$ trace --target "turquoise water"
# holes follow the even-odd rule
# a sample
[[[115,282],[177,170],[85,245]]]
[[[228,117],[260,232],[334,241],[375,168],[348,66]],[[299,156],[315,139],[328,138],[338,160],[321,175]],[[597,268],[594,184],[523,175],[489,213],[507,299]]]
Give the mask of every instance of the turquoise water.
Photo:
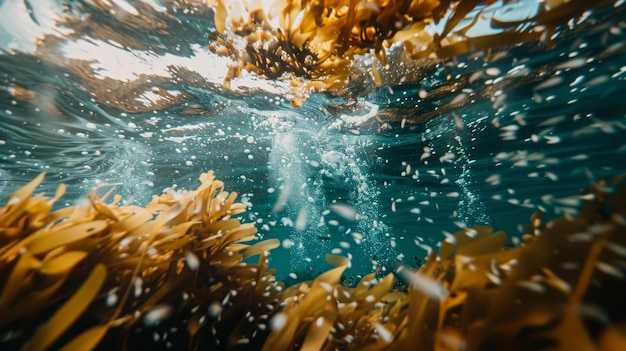
[[[0,202],[39,173],[48,172],[40,191],[52,195],[58,183],[67,183],[68,191],[59,206],[79,203],[94,187],[103,192],[112,184],[128,204],[144,204],[166,188],[195,189],[200,173],[212,168],[230,191],[237,191],[250,209],[241,219],[258,224],[259,239],[279,238],[283,245],[272,253],[271,264],[282,279],[294,271],[298,280],[327,269],[324,254],[350,255],[353,266],[346,274],[356,276],[370,272],[376,263],[390,269],[400,262],[413,267],[448,234],[466,225],[487,224],[506,231],[513,240],[534,211],[541,209],[551,218],[577,210],[581,189],[597,180],[626,171],[626,25],[623,5],[588,14],[560,28],[549,50],[540,42],[467,55],[428,66],[420,72],[417,67],[391,68],[395,83],[379,87],[369,83],[353,88],[349,97],[315,93],[300,107],[295,109],[285,97],[285,81],[264,81],[248,75],[228,89],[222,87],[227,59],[209,53],[207,36],[214,27],[209,9],[187,7],[175,2],[115,2],[107,12],[86,1],[62,6],[55,1],[29,2],[0,0]],[[65,18],[75,18],[78,24],[59,24]]]

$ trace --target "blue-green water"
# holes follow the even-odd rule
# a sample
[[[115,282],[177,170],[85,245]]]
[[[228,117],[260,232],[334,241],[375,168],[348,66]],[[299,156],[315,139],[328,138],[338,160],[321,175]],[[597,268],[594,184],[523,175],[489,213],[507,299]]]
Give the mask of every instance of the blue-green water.
[[[301,108],[294,108],[285,97],[285,82],[267,82],[247,75],[228,90],[221,85],[227,60],[209,53],[207,36],[214,28],[208,8],[182,6],[183,2],[115,1],[108,12],[87,1],[57,2],[0,1],[0,202],[39,173],[48,172],[41,190],[51,196],[59,183],[67,183],[68,191],[59,205],[78,203],[94,188],[115,185],[127,203],[144,204],[165,188],[195,189],[200,173],[212,168],[230,191],[237,191],[250,208],[242,220],[257,223],[260,238],[279,238],[283,245],[272,253],[271,264],[282,278],[294,271],[301,276],[327,269],[324,254],[351,255],[353,267],[347,274],[357,275],[372,271],[372,261],[391,267],[399,261],[412,266],[448,234],[466,225],[488,224],[515,237],[533,212],[540,208],[551,218],[577,210],[581,189],[602,178],[626,171],[626,24],[623,5],[585,15],[560,28],[550,49],[538,42],[469,55],[430,65],[418,75],[418,67],[391,68],[396,83],[378,87],[370,83],[353,89],[351,98],[314,93]],[[378,123],[376,115],[396,122]],[[60,24],[65,17],[77,21],[72,24]],[[424,116],[427,122],[411,124]]]

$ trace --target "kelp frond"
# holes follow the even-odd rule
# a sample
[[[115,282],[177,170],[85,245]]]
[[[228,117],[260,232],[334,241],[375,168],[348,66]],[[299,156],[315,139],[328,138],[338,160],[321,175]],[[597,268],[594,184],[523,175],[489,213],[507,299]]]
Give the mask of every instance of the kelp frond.
[[[159,325],[165,319],[178,318],[189,321],[181,332],[191,346],[210,327],[217,332],[211,337],[226,344],[231,334],[243,338],[248,324],[233,329],[228,312],[207,316],[210,306],[228,306],[235,302],[241,307],[246,300],[262,303],[261,307],[253,306],[245,307],[259,315],[268,313],[267,307],[275,304],[274,295],[264,298],[261,293],[281,288],[267,273],[266,251],[279,245],[276,240],[268,240],[251,245],[245,244],[254,238],[256,228],[233,217],[245,210],[245,205],[235,202],[236,194],[223,191],[223,183],[214,179],[213,172],[201,175],[201,186],[194,191],[168,192],[153,199],[145,208],[119,205],[121,198],[117,197],[107,204],[93,192],[89,197],[90,201],[85,207],[71,206],[51,212],[52,203],[62,195],[64,187],[60,187],[54,199],[31,195],[44,176],[39,176],[28,185],[12,194],[7,204],[0,212],[0,278],[0,328],[4,344],[22,345],[25,350],[41,350],[58,346],[89,348],[82,342],[89,338],[89,345],[96,345],[107,335],[126,335],[132,330]],[[259,264],[242,264],[243,258],[260,255]]]
[[[404,54],[415,60],[431,57],[442,59],[470,52],[540,39],[548,41],[556,27],[587,10],[611,3],[605,0],[595,2],[566,0],[498,2],[494,0],[371,0],[363,1],[331,0],[289,0],[228,2],[224,0],[213,0],[215,31],[210,37],[210,49],[218,54],[231,56],[235,62],[225,80],[226,87],[244,69],[270,79],[291,79],[293,86],[304,85],[305,90],[334,92],[345,90],[353,76],[351,70],[356,55],[372,55],[371,73],[375,83],[382,84],[377,62],[384,68],[388,66],[387,54],[392,45],[401,46]],[[517,7],[534,8],[531,15],[521,18],[505,19],[501,15]],[[479,20],[492,28],[482,34],[467,34],[476,27]],[[301,104],[300,98],[294,98],[292,104]],[[440,22],[438,27],[429,25]]]
[[[65,189],[61,185],[53,199],[33,194],[43,175],[12,194],[0,213],[0,344],[11,349],[37,350],[62,348],[66,350],[158,348],[195,349],[332,350],[618,350],[626,348],[626,304],[622,295],[626,288],[626,188],[623,176],[594,184],[580,197],[586,202],[577,216],[562,216],[546,223],[542,212],[532,215],[521,244],[509,246],[505,233],[484,225],[466,228],[443,240],[438,253],[431,253],[417,271],[400,266],[393,274],[378,279],[375,272],[366,275],[352,288],[339,281],[349,262],[347,258],[327,254],[327,261],[335,267],[312,280],[285,287],[268,268],[268,251],[279,245],[275,238],[249,245],[257,229],[232,217],[245,211],[245,205],[234,202],[237,194],[226,192],[210,171],[201,176],[201,185],[194,191],[169,192],[155,197],[145,208],[122,205],[118,195],[109,203],[92,192],[86,205],[50,210]],[[258,255],[258,263],[247,263],[244,258]],[[398,290],[396,278],[405,284]]]

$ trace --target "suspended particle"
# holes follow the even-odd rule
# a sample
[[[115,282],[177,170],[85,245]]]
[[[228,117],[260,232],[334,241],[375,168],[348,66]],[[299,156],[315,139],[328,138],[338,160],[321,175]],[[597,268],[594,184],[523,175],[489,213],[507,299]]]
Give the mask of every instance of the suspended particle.
[[[493,77],[501,75],[501,70],[495,67],[491,67],[487,69],[486,68],[485,73],[488,75]]]
[[[299,212],[296,220],[295,227],[298,231],[302,231],[305,229],[307,220],[307,213],[305,208],[302,208]]]
[[[464,230],[464,234],[470,238],[475,238],[478,234],[478,232],[473,228],[467,228]]]
[[[448,232],[444,231],[442,231],[445,237],[444,241],[450,244],[455,244],[456,242],[456,237],[452,234]]]
[[[566,118],[565,116],[561,115],[553,117],[547,119],[537,125],[542,127],[545,126],[553,126],[564,121]]]
[[[118,299],[118,297],[116,293],[117,288],[113,288],[115,289],[111,289],[107,295],[106,302],[107,306],[111,307],[115,305],[117,303]]]
[[[552,172],[546,172],[545,174],[547,178],[548,178],[553,181],[558,181],[558,176]]]
[[[597,262],[596,264],[596,268],[606,274],[611,275],[615,277],[620,279],[624,279],[625,277],[624,273],[618,268],[614,266],[604,262]]]
[[[547,135],[543,137],[547,140],[548,145],[549,144],[556,144],[560,142],[561,141],[560,137],[556,136],[549,136]]]
[[[330,211],[331,210],[336,214],[347,220],[352,221],[359,219],[359,215],[355,209],[353,207],[346,204],[339,203],[335,203],[330,205],[329,204]]]
[[[564,79],[560,76],[555,76],[557,77],[554,77],[544,81],[536,86],[533,90],[537,91],[545,89],[556,86],[562,83]]]
[[[453,112],[452,114],[456,125],[459,130],[464,130],[465,128],[465,126],[459,115]]]
[[[489,184],[495,186],[500,184],[501,180],[501,176],[498,174],[494,174],[488,177],[487,177],[485,181]]]
[[[583,66],[587,63],[587,59],[584,57],[577,57],[564,62],[556,66],[556,69],[574,69],[579,68]]]
[[[385,343],[390,344],[393,340],[393,334],[382,325],[378,323],[374,323],[374,326],[377,333]]]
[[[416,239],[414,239],[414,243],[417,244],[415,245],[423,249],[427,252],[427,255],[429,255],[433,250],[430,246],[423,244],[418,240]]]
[[[519,205],[520,203],[521,202],[517,199],[513,198],[509,199],[506,201],[509,202],[511,204],[515,205]]]
[[[583,84],[584,87],[590,87],[602,84],[611,78],[607,75],[601,75],[599,76],[594,78],[590,80]]]
[[[400,277],[401,277],[410,284],[411,287],[421,292],[433,300],[439,300],[447,295],[447,290],[439,281],[432,279],[417,272],[414,272],[409,269],[407,269],[402,265],[397,271]]]
[[[483,77],[484,72],[481,70],[482,71],[477,71],[471,74],[469,78],[469,83],[472,84],[476,82],[479,79]]]
[[[485,273],[487,277],[494,285],[499,286],[502,282],[502,280],[496,275],[492,273],[488,272]]]
[[[136,277],[134,281],[134,295],[135,297],[139,297],[141,295],[142,291],[142,280],[140,277]]]
[[[149,327],[158,325],[161,321],[167,318],[172,314],[173,310],[171,306],[163,304],[156,306],[149,311],[144,315],[143,320],[144,325]]]
[[[463,93],[461,93],[457,95],[447,104],[450,106],[455,106],[464,104],[468,99],[468,98],[467,94]]]
[[[188,250],[185,254],[185,263],[186,261],[188,267],[193,271],[197,270],[200,264],[198,257],[193,253],[189,251]]]
[[[458,227],[463,229],[468,227],[467,226],[465,223],[458,221],[454,221],[453,223]]]
[[[545,293],[546,289],[543,285],[537,282],[529,281],[519,281],[515,283],[518,286],[534,292],[540,294],[541,294]]]
[[[221,304],[219,302],[215,301],[214,302],[210,304],[207,311],[209,316],[216,319],[220,316],[223,310],[223,308]]]
[[[245,345],[249,344],[250,340],[251,339],[246,338],[242,338],[237,341],[238,346],[239,345]]]
[[[332,292],[333,289],[332,285],[326,282],[324,282],[320,281],[320,286],[329,293]]]

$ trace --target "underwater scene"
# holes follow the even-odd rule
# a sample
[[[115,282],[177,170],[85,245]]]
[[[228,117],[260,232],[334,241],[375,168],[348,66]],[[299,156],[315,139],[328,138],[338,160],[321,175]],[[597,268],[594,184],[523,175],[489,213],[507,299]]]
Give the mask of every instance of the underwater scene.
[[[161,350],[626,350],[626,5],[625,1],[505,0],[0,0],[0,350],[133,350],[143,348]]]

